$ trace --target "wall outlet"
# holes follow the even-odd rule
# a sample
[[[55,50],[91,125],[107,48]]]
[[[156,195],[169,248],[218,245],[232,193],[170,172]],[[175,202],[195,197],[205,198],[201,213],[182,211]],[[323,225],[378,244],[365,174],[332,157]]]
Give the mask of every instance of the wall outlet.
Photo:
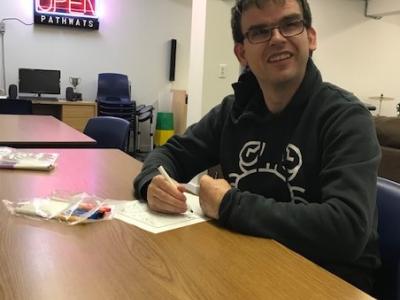
[[[219,66],[219,70],[218,77],[221,78],[226,78],[226,69],[227,65],[225,64],[220,64]]]

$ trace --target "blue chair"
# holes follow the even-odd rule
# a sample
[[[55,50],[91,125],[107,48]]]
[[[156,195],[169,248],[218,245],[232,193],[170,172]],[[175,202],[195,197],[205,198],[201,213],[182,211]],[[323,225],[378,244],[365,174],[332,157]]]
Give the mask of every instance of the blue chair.
[[[131,93],[130,84],[127,75],[115,73],[100,73],[98,76],[98,82],[97,99],[96,97],[98,111],[97,112],[98,116],[112,116],[125,119],[130,122],[130,129],[128,139],[127,149],[129,153],[130,132],[132,131],[134,140],[133,143],[133,153],[135,153],[136,147],[135,148],[136,140],[136,103],[130,97]]]
[[[130,122],[124,119],[110,116],[102,116],[89,119],[89,120],[83,132],[90,137],[96,140],[97,143],[96,148],[117,148],[125,152],[128,144],[129,131],[130,129]]]
[[[12,99],[0,99],[0,114],[14,114],[25,115],[32,114],[32,103],[30,100]]]
[[[101,102],[106,103],[110,102],[111,104],[116,103],[127,103],[131,102],[130,91],[130,84],[127,75],[115,73],[99,73],[98,76],[97,102]]]
[[[379,177],[377,183],[377,202],[379,218],[378,227],[382,264],[377,276],[376,295],[379,299],[400,300],[400,184],[384,178]]]

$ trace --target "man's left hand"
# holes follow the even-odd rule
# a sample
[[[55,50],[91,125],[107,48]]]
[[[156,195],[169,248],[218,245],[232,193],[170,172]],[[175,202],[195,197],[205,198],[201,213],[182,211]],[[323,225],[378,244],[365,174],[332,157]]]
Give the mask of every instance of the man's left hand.
[[[199,195],[200,205],[203,211],[207,216],[215,219],[219,219],[219,208],[223,198],[226,192],[231,189],[230,185],[226,180],[222,179],[214,179],[207,175],[205,175],[200,178],[200,184]]]

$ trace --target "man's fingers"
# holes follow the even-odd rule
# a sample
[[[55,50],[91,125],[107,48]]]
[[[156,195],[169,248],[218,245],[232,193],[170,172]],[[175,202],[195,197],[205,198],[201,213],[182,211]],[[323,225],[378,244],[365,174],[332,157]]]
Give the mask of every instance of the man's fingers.
[[[176,206],[170,203],[163,201],[163,200],[156,197],[153,197],[151,201],[147,201],[150,208],[151,209],[158,212],[167,213],[184,213],[187,209],[186,203],[184,202],[180,202],[184,204],[182,207],[182,205]]]
[[[148,188],[148,202],[149,208],[155,211],[166,213],[182,213],[187,210],[186,199],[185,195],[177,188],[177,186],[172,184],[166,180],[161,176],[155,176],[151,182]]]
[[[156,188],[153,192],[153,196],[155,200],[160,203],[163,203],[169,206],[180,208],[186,208],[186,203],[184,195],[183,196],[183,202],[181,199],[177,199],[175,196],[165,192],[163,189]]]
[[[182,201],[186,201],[186,198],[183,193],[179,188],[179,184],[173,185],[161,175],[156,175],[153,179],[150,185],[153,184],[158,188],[162,190],[162,191],[171,195],[175,198]]]

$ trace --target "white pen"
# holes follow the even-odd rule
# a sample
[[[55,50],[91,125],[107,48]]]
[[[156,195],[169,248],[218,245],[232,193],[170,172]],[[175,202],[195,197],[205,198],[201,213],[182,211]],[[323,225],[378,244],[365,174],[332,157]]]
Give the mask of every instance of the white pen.
[[[177,186],[170,176],[168,174],[162,165],[161,164],[158,168],[158,170],[165,179],[169,181],[169,183],[170,183],[175,186],[177,187]]]
[[[162,165],[161,164],[158,168],[158,170],[165,179],[170,183],[176,187],[177,187],[176,183],[175,183],[166,171]],[[193,211],[189,206],[187,203],[188,210],[192,213],[193,213]]]

